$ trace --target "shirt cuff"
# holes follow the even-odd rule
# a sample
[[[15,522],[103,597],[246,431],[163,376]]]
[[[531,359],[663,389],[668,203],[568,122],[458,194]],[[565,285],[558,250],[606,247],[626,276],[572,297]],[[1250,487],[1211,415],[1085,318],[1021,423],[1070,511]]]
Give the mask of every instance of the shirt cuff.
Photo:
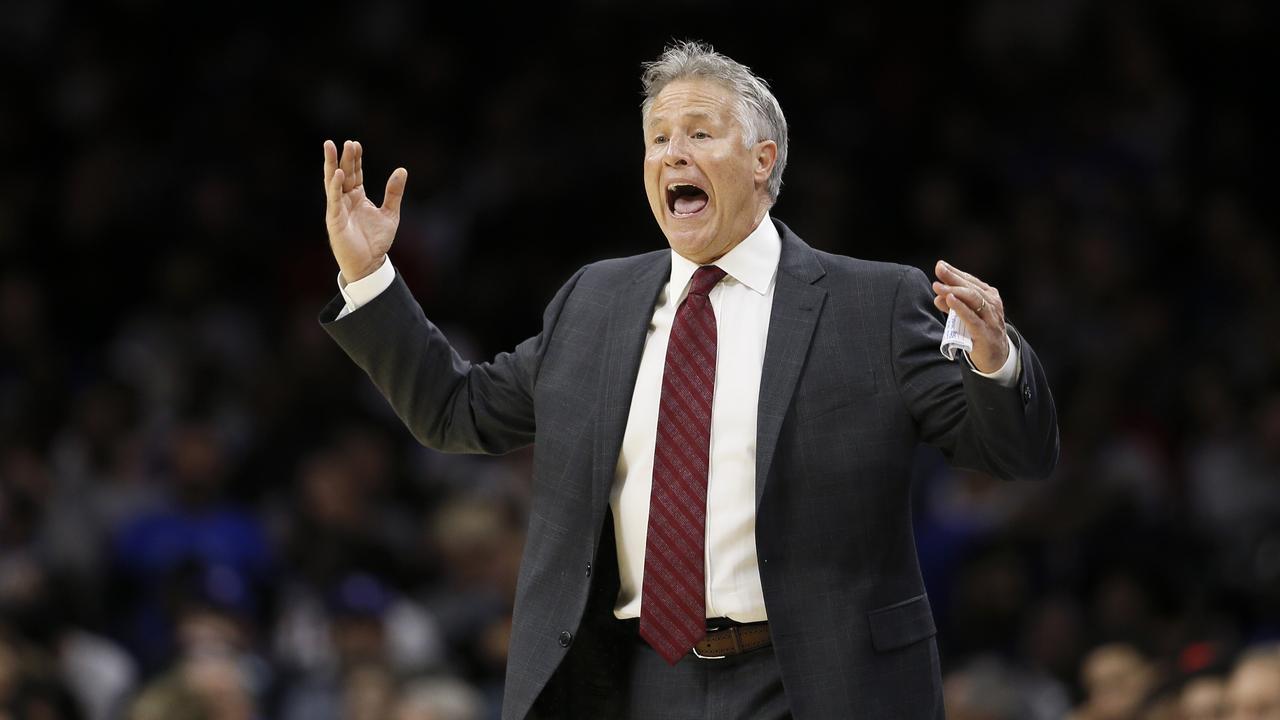
[[[969,358],[968,353],[964,353],[966,359],[974,373],[992,380],[1005,387],[1012,387],[1016,385],[1020,370],[1020,356],[1019,349],[1011,339],[1009,345],[1009,354],[1001,368],[991,373],[985,373],[978,370]]]
[[[379,268],[365,277],[353,282],[347,283],[339,271],[337,279],[339,291],[346,303],[338,315],[339,319],[353,312],[374,299],[391,285],[395,278],[396,274],[388,255]]]

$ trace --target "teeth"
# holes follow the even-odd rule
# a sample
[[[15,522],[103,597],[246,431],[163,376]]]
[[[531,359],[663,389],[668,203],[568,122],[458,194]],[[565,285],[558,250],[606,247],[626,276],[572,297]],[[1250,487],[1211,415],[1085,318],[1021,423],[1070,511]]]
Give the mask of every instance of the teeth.
[[[681,187],[697,187],[690,184],[682,183],[670,183],[666,189],[671,192],[675,191],[676,188]]]

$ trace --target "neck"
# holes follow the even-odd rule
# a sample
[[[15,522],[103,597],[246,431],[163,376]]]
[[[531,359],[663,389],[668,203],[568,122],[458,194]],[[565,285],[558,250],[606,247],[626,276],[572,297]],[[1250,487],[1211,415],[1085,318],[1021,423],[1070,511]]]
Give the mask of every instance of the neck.
[[[701,265],[712,264],[729,253],[740,244],[758,228],[771,207],[771,203],[765,200],[758,205],[754,213],[752,221],[745,232],[724,247],[720,253],[708,259],[697,258],[681,255],[692,262]]]

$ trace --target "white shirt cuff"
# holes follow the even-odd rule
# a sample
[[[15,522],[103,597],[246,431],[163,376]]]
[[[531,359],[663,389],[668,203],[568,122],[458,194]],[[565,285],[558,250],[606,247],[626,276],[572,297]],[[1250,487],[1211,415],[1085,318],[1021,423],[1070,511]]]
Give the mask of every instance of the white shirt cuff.
[[[990,379],[1005,387],[1013,387],[1017,382],[1020,369],[1020,355],[1018,347],[1011,340],[1009,344],[1009,353],[1002,367],[991,373],[986,373],[979,371],[969,358],[968,353],[964,353],[967,362],[976,374]]]
[[[374,299],[391,285],[396,275],[388,255],[379,268],[365,277],[353,282],[347,283],[339,271],[337,279],[340,293],[346,302],[345,307],[337,314],[339,319],[351,313]]]

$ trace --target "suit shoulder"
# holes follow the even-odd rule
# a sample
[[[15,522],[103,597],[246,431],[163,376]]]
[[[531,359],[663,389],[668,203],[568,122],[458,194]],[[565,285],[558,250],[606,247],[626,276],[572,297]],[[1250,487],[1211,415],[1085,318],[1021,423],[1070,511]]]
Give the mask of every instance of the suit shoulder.
[[[829,279],[841,284],[853,283],[861,285],[869,284],[878,287],[896,287],[905,275],[918,274],[925,278],[924,272],[915,266],[892,262],[869,260],[815,250],[827,273]]]
[[[597,289],[610,291],[618,287],[624,282],[631,282],[638,273],[648,270],[670,253],[666,248],[641,254],[625,257],[604,259],[590,263],[579,270],[578,287],[583,288]]]

